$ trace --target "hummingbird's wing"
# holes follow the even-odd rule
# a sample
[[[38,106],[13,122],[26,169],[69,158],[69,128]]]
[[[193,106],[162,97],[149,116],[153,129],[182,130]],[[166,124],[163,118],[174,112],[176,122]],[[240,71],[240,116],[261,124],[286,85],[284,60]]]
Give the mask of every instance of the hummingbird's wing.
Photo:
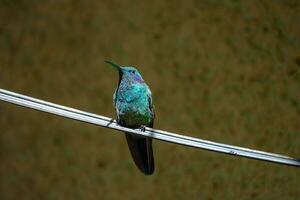
[[[151,94],[151,91],[149,90],[150,93],[147,95],[148,99],[149,111],[151,112],[152,116],[152,121],[149,126],[149,127],[153,128],[153,126],[155,115],[154,106]]]

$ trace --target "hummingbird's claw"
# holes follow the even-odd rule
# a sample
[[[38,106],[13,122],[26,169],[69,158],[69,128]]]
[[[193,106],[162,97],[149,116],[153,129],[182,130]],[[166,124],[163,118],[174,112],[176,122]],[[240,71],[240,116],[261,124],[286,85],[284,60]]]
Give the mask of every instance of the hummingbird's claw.
[[[141,125],[139,129],[141,130],[139,131],[145,132],[146,130],[146,126],[145,125]]]

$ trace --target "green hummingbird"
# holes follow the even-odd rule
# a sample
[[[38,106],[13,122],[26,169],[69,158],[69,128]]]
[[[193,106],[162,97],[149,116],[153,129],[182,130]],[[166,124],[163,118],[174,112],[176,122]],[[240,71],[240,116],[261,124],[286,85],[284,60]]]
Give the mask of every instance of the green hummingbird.
[[[144,81],[141,75],[137,69],[131,66],[120,66],[110,61],[104,61],[110,64],[118,70],[119,74],[119,82],[117,87],[113,96],[113,102],[116,110],[117,116],[117,122],[122,126],[130,128],[141,128],[141,130],[145,130],[145,126],[151,127],[152,129],[153,125],[155,116],[154,112],[154,108],[152,100],[152,94],[148,86]],[[134,161],[137,166],[143,173],[147,175],[151,175],[154,171],[154,162],[152,146],[152,139],[146,137],[134,135],[130,133],[125,132],[127,143],[132,156]]]

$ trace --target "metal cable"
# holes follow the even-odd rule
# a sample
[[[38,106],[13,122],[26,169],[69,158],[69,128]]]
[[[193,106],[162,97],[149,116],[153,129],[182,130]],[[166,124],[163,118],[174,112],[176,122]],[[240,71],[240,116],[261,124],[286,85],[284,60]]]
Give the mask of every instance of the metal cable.
[[[276,163],[298,167],[300,167],[300,159],[295,159],[290,157],[256,150],[218,143],[187,136],[185,136],[160,130],[149,128],[147,127],[145,131],[123,127],[118,125],[116,121],[110,118],[104,116],[98,115],[68,107],[56,104],[41,100],[16,93],[2,89],[0,89],[0,100],[10,103],[29,108],[48,113],[88,123],[97,125],[108,128],[139,135],[149,137],[160,140],[173,143],[207,150],[237,156]]]

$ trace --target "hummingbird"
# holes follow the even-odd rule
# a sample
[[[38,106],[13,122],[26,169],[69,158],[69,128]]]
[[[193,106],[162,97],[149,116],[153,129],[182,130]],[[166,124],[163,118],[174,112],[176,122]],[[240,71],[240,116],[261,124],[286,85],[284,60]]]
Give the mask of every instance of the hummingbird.
[[[152,101],[152,94],[148,86],[143,79],[139,71],[135,68],[131,66],[121,66],[110,61],[104,61],[117,69],[119,74],[119,80],[118,85],[114,93],[113,97],[113,101],[115,108],[117,116],[117,123],[122,126],[135,129],[139,128],[144,131],[146,126],[153,128],[154,118],[155,118],[153,102]],[[149,175],[153,174],[154,170],[154,162],[152,146],[152,139],[146,137],[134,135],[130,133],[125,132],[127,143],[132,157],[136,165],[145,175]]]

